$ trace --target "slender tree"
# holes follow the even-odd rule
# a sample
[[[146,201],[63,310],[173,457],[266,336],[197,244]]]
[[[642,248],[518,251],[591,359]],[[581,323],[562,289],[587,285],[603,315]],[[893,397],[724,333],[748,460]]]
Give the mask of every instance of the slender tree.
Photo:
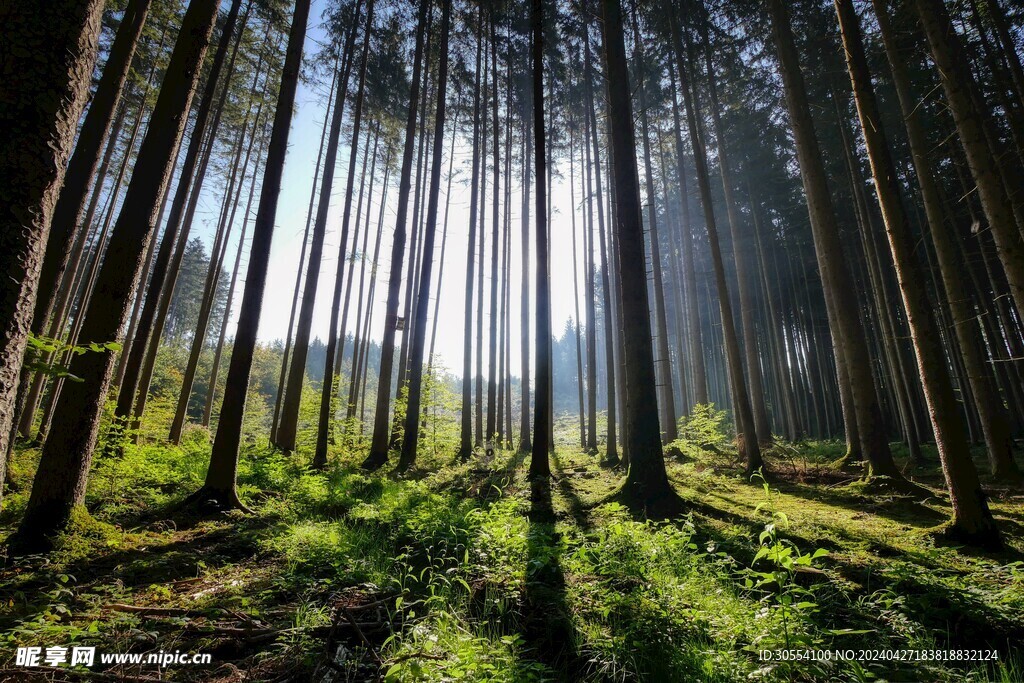
[[[351,59],[348,58],[335,88],[330,127],[324,162],[317,208],[309,250],[307,269],[292,351],[289,359],[290,367],[287,377],[287,384],[281,390],[284,394],[280,419],[275,434],[274,445],[285,451],[295,450],[302,389],[306,374],[306,364],[324,245],[328,215],[332,194],[345,102],[347,96]],[[346,219],[351,209],[351,188],[355,173],[354,164],[349,166],[348,191],[344,198]],[[347,35],[344,53],[351,55],[355,34],[354,30]],[[364,32],[363,65],[369,50],[369,30]],[[362,1],[357,0],[354,11],[355,23],[359,20]],[[352,151],[358,148],[358,130],[353,130]],[[344,250],[348,230],[343,230],[340,249]],[[331,390],[325,378],[323,391],[330,396]],[[372,0],[367,12],[368,21],[372,19]],[[343,266],[343,257],[338,267],[339,277]],[[359,85],[361,97],[362,80]]]
[[[998,549],[1002,545],[997,527],[990,511],[971,457],[967,437],[957,404],[947,362],[939,342],[939,329],[925,287],[925,280],[915,260],[915,240],[900,195],[895,166],[884,131],[870,75],[858,18],[852,0],[835,0],[850,77],[880,206],[904,304],[937,447],[953,506],[953,518],[947,533],[957,540]]]
[[[236,481],[242,426],[265,286],[280,189],[310,7],[310,0],[296,0],[287,44],[257,212],[255,219],[245,282],[217,430],[209,465],[203,486],[186,501],[208,507],[248,510],[237,494]]]
[[[369,454],[362,466],[368,469],[378,469],[387,462],[391,405],[391,385],[395,348],[395,336],[398,325],[398,311],[407,233],[407,220],[417,116],[416,105],[419,99],[419,89],[423,57],[424,31],[430,0],[420,0],[416,25],[415,48],[399,189],[395,230],[393,236],[391,262],[379,372],[373,434]]]
[[[442,8],[438,71],[437,103],[432,140],[433,146],[423,241],[423,261],[417,295],[419,300],[414,308],[415,316],[411,333],[410,371],[401,455],[398,465],[400,471],[406,470],[414,465],[418,448],[423,378],[423,364],[433,262],[433,258],[443,159],[444,127],[446,110],[451,14],[451,0],[442,0]]]

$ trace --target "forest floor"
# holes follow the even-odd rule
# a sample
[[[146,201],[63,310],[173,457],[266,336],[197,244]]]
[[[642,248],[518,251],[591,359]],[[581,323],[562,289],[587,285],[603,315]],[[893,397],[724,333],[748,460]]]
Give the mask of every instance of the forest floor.
[[[242,455],[239,491],[256,513],[198,517],[175,506],[199,486],[210,450],[203,435],[179,447],[152,445],[129,449],[124,458],[98,458],[89,484],[88,512],[51,556],[0,560],[0,681],[124,680],[131,681],[511,681],[580,680],[606,681],[873,680],[907,681],[1024,681],[1024,494],[985,483],[1009,549],[998,555],[937,546],[931,531],[950,514],[937,465],[915,469],[914,478],[936,490],[924,503],[867,491],[830,465],[842,448],[834,443],[779,444],[770,451],[771,486],[743,481],[733,455],[695,450],[669,464],[670,476],[690,512],[665,523],[639,520],[612,499],[623,475],[565,443],[558,446],[551,485],[530,484],[522,456],[509,451],[454,464],[446,453],[420,455],[419,469],[401,478],[389,470],[369,476],[358,469],[361,451],[339,454],[326,473],[311,473],[302,454],[290,457],[253,447]],[[97,648],[92,668],[16,667],[13,654],[18,646]],[[0,517],[0,537],[10,532],[24,507],[37,451],[17,452],[12,492]],[[209,653],[213,663],[202,665],[100,664],[105,653],[172,653]],[[799,659],[806,650],[848,651],[861,660],[778,661],[783,649]],[[996,661],[963,661],[972,654],[928,655],[933,651],[973,650]],[[902,661],[887,661],[881,650],[902,650]]]

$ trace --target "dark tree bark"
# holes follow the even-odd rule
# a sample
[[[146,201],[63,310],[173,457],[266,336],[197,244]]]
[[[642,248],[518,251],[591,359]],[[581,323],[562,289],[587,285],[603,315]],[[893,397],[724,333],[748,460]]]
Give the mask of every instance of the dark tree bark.
[[[551,431],[551,339],[547,193],[547,167],[544,98],[544,31],[545,25],[544,0],[531,0],[530,12],[534,162],[536,182],[535,217],[537,245],[535,324],[535,388],[534,430],[529,473],[532,478],[550,478],[549,450],[553,442]]]
[[[0,62],[0,79],[4,84],[0,98],[0,126],[4,132],[0,150],[0,181],[4,189],[0,205],[0,270],[5,276],[0,292],[0,454],[6,455],[15,417],[16,395],[49,233],[79,119],[88,98],[90,78],[96,58],[103,4],[98,0],[65,0],[38,5],[22,2],[5,3],[0,11],[5,37]],[[0,482],[4,481],[6,459],[0,465]]]
[[[217,431],[204,484],[189,500],[205,507],[247,509],[238,497],[236,482],[241,432],[264,292],[281,183],[309,13],[310,0],[296,0],[288,40],[257,213],[254,222],[252,242],[242,298]]]
[[[423,259],[418,290],[419,301],[415,307],[415,317],[411,340],[408,394],[401,455],[398,465],[399,471],[405,471],[414,465],[418,448],[423,376],[423,362],[432,271],[443,156],[449,52],[449,39],[451,19],[451,0],[443,0],[442,6],[440,54],[438,68],[437,106],[434,124],[432,157],[423,240]]]
[[[882,125],[869,70],[858,19],[852,0],[835,0],[850,77],[880,206],[899,283],[940,460],[950,493],[954,516],[946,533],[958,540],[996,549],[1002,546],[998,529],[990,511],[971,457],[967,437],[956,400],[952,381],[939,338],[939,329],[925,287],[925,280],[915,260],[915,239],[901,199],[895,167]]]
[[[79,342],[105,344],[116,339],[127,318],[130,302],[139,283],[144,253],[155,228],[162,193],[169,179],[217,13],[218,0],[195,0],[187,10],[131,180],[96,281],[95,290],[82,317]],[[27,549],[47,549],[55,534],[65,528],[82,504],[103,410],[116,359],[114,350],[103,350],[75,356],[69,371],[84,381],[67,383],[54,410],[53,427],[43,450],[28,505],[13,543]]]
[[[103,145],[120,102],[137,44],[148,15],[151,0],[131,0],[126,7],[105,64],[102,75],[81,127],[54,212],[39,284],[33,327],[37,334],[45,329],[53,310],[57,287],[67,266],[71,245],[79,225],[79,219],[84,208],[89,187],[95,176]]]
[[[373,435],[369,454],[362,466],[368,469],[378,469],[387,462],[390,419],[391,383],[395,349],[395,335],[398,323],[398,313],[407,231],[407,218],[417,117],[417,106],[422,66],[425,21],[430,4],[429,0],[420,0],[416,25],[416,44],[415,48],[399,189],[396,222],[392,245],[391,264],[379,371]]]
[[[602,0],[604,51],[607,81],[615,86],[608,87],[608,116],[615,198],[615,226],[622,297],[621,315],[623,327],[626,394],[628,398],[625,411],[625,451],[629,459],[627,476],[621,492],[622,498],[632,507],[653,515],[674,512],[679,502],[668,480],[662,450],[657,404],[657,392],[646,276],[644,243],[629,74],[624,43],[622,11],[618,0]]]

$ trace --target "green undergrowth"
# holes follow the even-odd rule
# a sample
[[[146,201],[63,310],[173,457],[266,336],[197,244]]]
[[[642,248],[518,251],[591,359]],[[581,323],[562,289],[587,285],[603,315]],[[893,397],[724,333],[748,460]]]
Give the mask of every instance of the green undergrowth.
[[[992,506],[1011,548],[1000,556],[935,545],[931,531],[949,515],[936,469],[916,471],[915,478],[936,490],[924,503],[858,489],[855,475],[829,468],[842,443],[777,444],[768,450],[769,482],[742,480],[714,409],[685,426],[682,456],[669,462],[670,477],[686,504],[687,515],[666,522],[641,519],[610,499],[623,476],[560,439],[550,486],[527,482],[525,458],[509,450],[455,464],[445,449],[428,449],[416,470],[404,476],[359,471],[363,449],[339,445],[326,472],[308,470],[309,454],[285,455],[258,447],[246,448],[240,463],[239,492],[256,513],[199,518],[175,505],[200,486],[210,450],[205,431],[190,430],[181,446],[131,445],[121,458],[99,455],[90,481],[85,510],[51,556],[6,560],[0,578],[0,654],[10,675],[16,646],[92,645],[105,652],[175,650],[213,653],[213,665],[164,669],[165,680],[243,680],[536,681],[705,681],[1022,680],[1021,641],[1024,630],[1024,499],[1020,492],[993,487]],[[778,661],[778,651],[834,650],[995,650],[999,661]],[[37,451],[17,452],[11,488],[0,521],[4,534],[12,531],[26,500]],[[119,675],[153,676],[153,665],[111,671]]]

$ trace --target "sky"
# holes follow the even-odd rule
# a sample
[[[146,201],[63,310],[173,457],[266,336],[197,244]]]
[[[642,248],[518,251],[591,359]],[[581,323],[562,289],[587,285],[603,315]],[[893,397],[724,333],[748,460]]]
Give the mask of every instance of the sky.
[[[327,99],[328,85],[302,81],[298,88],[286,159],[259,332],[260,342],[268,343],[286,336]],[[455,144],[455,182],[451,188],[448,229],[436,344],[437,361],[454,374],[461,376],[470,193],[467,181],[470,173],[471,149],[465,142]],[[552,190],[553,214],[550,219],[552,307],[552,331],[559,336],[568,318],[575,318],[573,288],[571,202],[568,184],[557,177]],[[344,195],[350,149],[343,133],[332,195],[311,336],[326,341],[337,264]],[[511,341],[512,375],[520,376],[520,350],[521,196],[514,162],[511,202]],[[395,228],[398,171],[392,173],[385,210],[371,336],[378,341],[382,337],[392,237]],[[431,298],[431,317],[437,292],[437,277],[440,259],[450,138],[446,133]],[[491,232],[490,211],[492,180],[488,178],[485,259],[487,264],[484,306],[485,355],[489,327]],[[222,185],[216,193],[204,193],[199,219],[206,225],[199,235],[209,245],[212,239],[213,217],[223,197]],[[314,2],[306,44],[305,57],[326,38],[319,24],[324,1]],[[367,250],[372,253],[383,171],[379,167],[373,201],[373,219]],[[356,302],[353,297],[347,330],[354,331]],[[535,290],[535,258],[531,254],[531,301]],[[583,306],[583,277],[578,281],[581,311]],[[241,293],[236,295],[232,313],[236,315]],[[357,270],[352,294],[355,298],[359,274]],[[433,112],[428,112],[428,125],[433,125]],[[531,253],[535,247],[535,235],[531,234]],[[568,178],[567,161],[561,173]],[[577,232],[583,227],[577,215]],[[357,175],[354,192],[360,188]],[[256,212],[258,196],[251,211]],[[228,248],[233,259],[234,246]],[[234,316],[228,329],[233,330]]]

